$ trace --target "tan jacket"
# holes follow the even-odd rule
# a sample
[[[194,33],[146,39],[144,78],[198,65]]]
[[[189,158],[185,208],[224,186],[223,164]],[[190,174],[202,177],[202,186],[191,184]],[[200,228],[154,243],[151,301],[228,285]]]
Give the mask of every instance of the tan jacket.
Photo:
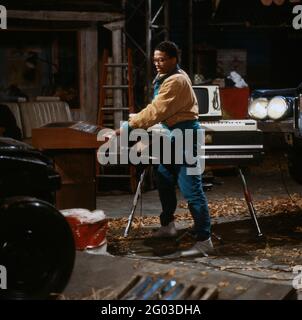
[[[181,73],[174,74],[164,80],[160,87],[159,94],[141,111],[130,118],[129,125],[133,128],[141,128],[146,129],[160,122],[164,123],[170,127],[179,122],[198,119],[198,106],[196,97],[194,91],[193,91],[191,82],[187,74],[181,70]]]

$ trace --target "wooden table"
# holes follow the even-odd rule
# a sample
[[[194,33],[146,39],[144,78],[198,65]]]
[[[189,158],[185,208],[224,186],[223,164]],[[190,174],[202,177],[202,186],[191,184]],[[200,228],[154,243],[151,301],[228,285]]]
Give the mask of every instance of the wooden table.
[[[56,207],[59,209],[74,208],[85,208],[91,210],[96,209],[96,181],[95,177],[96,155],[96,149],[102,144],[97,139],[97,133],[102,128],[83,122],[65,122],[63,123],[52,123],[42,127],[38,128],[32,130],[32,145],[36,148],[42,150],[53,159],[55,168],[61,176],[62,184],[61,188],[56,194]]]

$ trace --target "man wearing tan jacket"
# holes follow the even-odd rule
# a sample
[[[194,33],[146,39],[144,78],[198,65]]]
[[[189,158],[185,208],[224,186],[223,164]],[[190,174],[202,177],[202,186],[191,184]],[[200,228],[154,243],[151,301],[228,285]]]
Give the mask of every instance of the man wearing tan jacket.
[[[186,130],[192,130],[194,138],[193,142],[193,152],[196,156],[198,143],[197,138],[197,131],[201,129],[198,119],[198,106],[196,97],[190,80],[187,74],[178,67],[178,47],[172,42],[168,41],[164,41],[155,48],[153,62],[158,73],[154,81],[154,94],[152,102],[141,111],[132,117],[127,124],[129,130],[139,128],[146,129],[160,122],[163,126],[169,130],[180,129],[184,135]],[[162,208],[162,212],[160,216],[161,227],[152,235],[155,237],[175,237],[177,233],[174,222],[174,215],[177,205],[177,201],[175,187],[177,183],[181,192],[186,200],[194,221],[194,235],[197,241],[191,249],[180,252],[182,256],[197,255],[206,255],[212,251],[213,247],[210,235],[210,219],[207,200],[203,191],[201,174],[188,175],[187,172],[188,167],[193,166],[186,163],[180,164],[170,163],[172,164],[159,164],[157,172],[157,185]],[[116,130],[116,134],[120,134],[121,129]],[[177,148],[177,144],[173,147]]]

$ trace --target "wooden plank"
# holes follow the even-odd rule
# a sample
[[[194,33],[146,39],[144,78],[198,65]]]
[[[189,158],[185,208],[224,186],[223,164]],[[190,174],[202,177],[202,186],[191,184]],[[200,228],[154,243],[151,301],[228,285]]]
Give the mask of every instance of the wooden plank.
[[[133,66],[132,55],[132,51],[129,47],[127,50],[128,68],[128,101],[129,113],[133,113],[135,112],[134,99],[134,93],[133,82],[134,84],[133,75]]]
[[[98,22],[100,21],[105,22],[109,22],[114,20],[123,19],[124,15],[120,13],[114,12],[85,12],[63,11],[37,11],[15,10],[8,10],[7,13],[8,19],[36,20],[40,20],[47,21],[45,20],[58,21],[94,21]]]
[[[32,144],[35,148],[42,149],[97,149],[103,142],[97,141],[97,131],[93,133],[85,132],[79,129],[74,127],[77,123],[67,123],[61,126],[57,125],[54,122],[53,126],[47,126],[32,129]]]
[[[42,31],[47,32],[60,31],[75,31],[92,27],[96,22],[82,21],[55,21],[57,22],[51,21],[29,20],[25,20],[11,19],[10,22],[9,29],[5,30],[0,29],[0,32],[29,31],[33,32]]]
[[[97,119],[98,103],[98,75],[99,71],[98,64],[98,34],[97,27],[92,28],[79,31],[78,44],[79,56],[80,86],[80,100],[81,108],[86,115],[86,120],[92,123],[96,123]]]
[[[106,93],[103,87],[106,82],[107,78],[107,66],[105,66],[108,60],[109,52],[108,54],[108,49],[105,49],[103,53],[102,61],[103,62],[99,64],[99,80],[100,78],[99,85],[99,104],[97,120],[97,124],[102,126],[103,125],[104,115],[103,108],[105,104]]]
[[[122,63],[122,38],[123,34],[122,33],[122,29],[124,26],[124,21],[118,21],[104,25],[104,27],[112,31],[112,50],[113,62],[118,64]],[[113,85],[121,88],[123,84],[123,68],[115,68],[112,70],[113,78]],[[113,106],[117,108],[123,107],[123,94],[121,89],[115,89],[113,93]],[[114,113],[114,128],[120,128],[120,122],[123,121],[123,111],[121,110]]]
[[[111,12],[121,12],[124,6],[123,0],[107,0],[103,1],[97,0],[49,0],[45,1],[37,0],[29,0],[21,2],[20,0],[10,0],[5,2],[7,9],[24,10],[51,10],[54,8],[59,8],[63,11],[82,11]]]

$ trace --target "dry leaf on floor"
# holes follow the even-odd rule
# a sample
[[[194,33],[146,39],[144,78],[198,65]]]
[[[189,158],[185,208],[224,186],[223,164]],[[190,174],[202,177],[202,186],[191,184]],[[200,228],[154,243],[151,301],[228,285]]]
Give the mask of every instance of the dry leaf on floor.
[[[222,281],[218,283],[218,286],[222,288],[222,287],[226,287],[229,286],[229,282],[227,281]]]

